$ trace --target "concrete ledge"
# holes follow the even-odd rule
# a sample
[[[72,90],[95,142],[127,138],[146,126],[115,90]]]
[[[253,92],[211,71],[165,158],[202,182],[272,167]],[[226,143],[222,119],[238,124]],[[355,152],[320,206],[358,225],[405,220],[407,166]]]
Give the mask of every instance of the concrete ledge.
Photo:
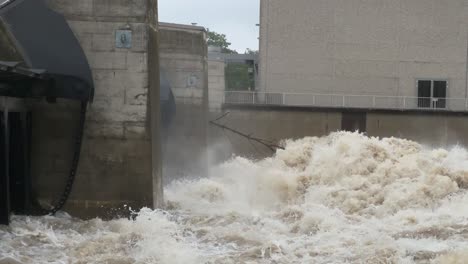
[[[147,0],[94,0],[94,4],[93,7],[94,11],[94,15],[100,17],[141,17],[145,18],[146,16],[147,4]]]
[[[123,17],[101,17],[89,16],[69,15],[65,15],[65,18],[69,21],[79,21],[100,22],[122,22]],[[127,23],[144,23],[145,21],[145,17],[124,17]]]
[[[128,22],[143,22],[146,20],[147,0],[81,0],[77,1],[65,0],[46,0],[50,8],[64,15],[69,20],[98,21],[121,21],[124,19]]]
[[[310,107],[292,106],[270,105],[253,105],[231,104],[223,104],[221,109],[225,111],[230,109],[247,110],[270,111],[288,111],[311,112],[356,112],[379,113],[406,114],[410,113],[414,113],[424,115],[458,116],[468,116],[468,112],[450,111],[425,110],[403,109],[378,109],[364,108],[360,109],[354,108],[345,108],[323,107]]]
[[[206,31],[206,29],[204,27],[198,26],[189,25],[172,23],[160,22],[159,23],[159,28],[162,29],[166,29],[184,31],[184,30],[195,31]]]

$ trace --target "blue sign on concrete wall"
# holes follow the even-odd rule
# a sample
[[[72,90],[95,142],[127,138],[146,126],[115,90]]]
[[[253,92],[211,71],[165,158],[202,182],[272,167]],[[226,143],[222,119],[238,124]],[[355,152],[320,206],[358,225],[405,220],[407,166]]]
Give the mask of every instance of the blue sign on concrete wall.
[[[132,31],[130,30],[117,30],[115,35],[116,37],[116,47],[119,48],[131,48],[132,44]]]

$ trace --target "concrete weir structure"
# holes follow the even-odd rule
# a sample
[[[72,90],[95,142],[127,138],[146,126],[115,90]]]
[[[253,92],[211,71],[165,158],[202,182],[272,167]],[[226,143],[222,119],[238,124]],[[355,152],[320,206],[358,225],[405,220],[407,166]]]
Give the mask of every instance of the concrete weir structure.
[[[112,216],[127,205],[135,208],[159,206],[162,202],[162,193],[159,126],[159,74],[157,8],[157,0],[136,0],[132,1],[116,0],[48,0],[49,7],[63,15],[83,48],[91,67],[95,86],[95,94],[93,103],[89,105],[80,162],[73,190],[65,207],[65,211],[80,217]],[[78,107],[71,102],[60,100],[55,104],[33,101],[27,102],[33,114],[32,156],[31,172],[35,190],[40,200],[44,202],[54,201],[62,192],[71,161],[73,146],[73,136],[76,131]],[[118,34],[123,31],[130,33],[130,44],[123,47],[118,45]]]
[[[197,26],[167,23],[160,22],[159,26],[160,40],[160,63],[162,71],[172,88],[176,105],[176,113],[163,138],[163,172],[165,184],[175,179],[190,175],[205,175],[207,167],[207,155],[208,97],[208,69],[206,35],[206,31],[203,27]]]
[[[287,139],[299,139],[305,137],[315,137],[326,136],[333,132],[342,131],[359,131],[373,137],[394,137],[412,140],[432,148],[437,147],[450,148],[454,146],[468,146],[468,128],[467,115],[462,113],[449,113],[445,112],[431,113],[413,111],[409,112],[397,111],[369,111],[365,113],[344,109],[329,108],[329,109],[304,108],[293,107],[230,105],[223,108],[231,113],[224,120],[230,127],[238,129],[243,132],[250,133],[256,137],[280,142]],[[241,156],[259,158],[264,158],[274,154],[259,144],[254,145],[245,138],[234,134],[223,135],[214,129],[212,141],[223,142],[230,147],[229,151]],[[362,119],[355,120],[352,115],[363,116]],[[347,117],[355,122],[346,122]],[[220,151],[219,155],[227,153]]]

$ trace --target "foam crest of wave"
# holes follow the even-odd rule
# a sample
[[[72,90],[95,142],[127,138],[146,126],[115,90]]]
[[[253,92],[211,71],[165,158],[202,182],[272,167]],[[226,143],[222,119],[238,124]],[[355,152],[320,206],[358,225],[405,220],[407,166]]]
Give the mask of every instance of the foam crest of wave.
[[[161,210],[143,209],[134,220],[122,219],[107,222],[99,220],[81,221],[68,217],[16,217],[11,228],[0,228],[0,256],[9,257],[25,263],[45,263],[55,260],[62,263],[300,263],[464,263],[468,246],[468,152],[460,146],[447,149],[431,149],[411,141],[394,138],[378,139],[357,133],[337,132],[325,137],[283,141],[285,149],[277,151],[272,157],[258,161],[237,157],[213,169],[209,177],[176,181],[166,189],[167,209]]]

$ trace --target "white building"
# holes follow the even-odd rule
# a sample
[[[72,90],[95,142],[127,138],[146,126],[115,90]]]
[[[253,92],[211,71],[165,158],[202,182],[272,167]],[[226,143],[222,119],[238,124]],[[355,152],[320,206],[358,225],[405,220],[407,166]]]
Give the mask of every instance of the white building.
[[[304,105],[385,108],[432,108],[467,111],[468,76],[468,0],[261,0],[260,51],[260,91],[270,93],[279,93],[273,101],[288,105]],[[322,96],[317,94],[336,95],[334,96]],[[290,93],[305,93],[299,95]]]

